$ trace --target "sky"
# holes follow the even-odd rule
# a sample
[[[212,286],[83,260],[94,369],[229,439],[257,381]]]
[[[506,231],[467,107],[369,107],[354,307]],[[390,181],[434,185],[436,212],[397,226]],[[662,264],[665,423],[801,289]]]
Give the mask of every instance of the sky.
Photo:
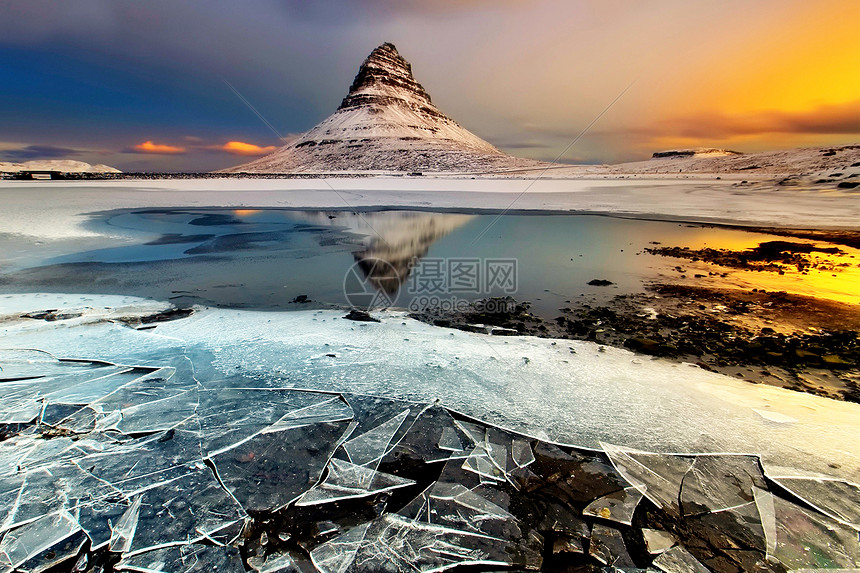
[[[239,2],[224,0],[0,0],[0,161],[71,159],[111,165],[126,171],[207,171],[236,165],[275,150],[282,140],[306,131],[337,109],[363,59],[381,42],[393,42],[440,109],[468,129],[513,155],[567,163],[609,163],[645,159],[659,149],[714,147],[750,152],[805,146],[825,146],[860,143],[860,0],[724,0],[718,3],[693,0],[349,0],[250,0]],[[265,122],[242,101],[254,106]]]

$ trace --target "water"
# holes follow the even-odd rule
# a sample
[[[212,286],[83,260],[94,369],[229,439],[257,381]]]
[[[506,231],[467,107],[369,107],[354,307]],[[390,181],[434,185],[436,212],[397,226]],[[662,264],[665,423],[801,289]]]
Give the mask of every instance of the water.
[[[85,225],[99,237],[29,243],[10,235],[0,235],[0,292],[75,292],[134,295],[187,304],[256,309],[288,309],[308,307],[291,301],[303,294],[316,305],[355,305],[356,286],[385,295],[380,301],[405,309],[443,301],[468,301],[506,294],[532,303],[534,312],[550,317],[573,301],[603,302],[618,294],[641,292],[650,282],[669,281],[721,287],[768,288],[852,302],[857,298],[858,272],[854,262],[838,273],[814,271],[807,275],[725,270],[731,277],[711,276],[704,264],[643,253],[643,249],[656,245],[744,249],[765,241],[785,238],[741,230],[686,224],[585,215],[483,215],[405,211],[346,212],[332,211],[189,209],[142,209],[109,212],[90,217]],[[492,264],[507,265],[508,281],[486,274]],[[605,286],[588,285],[594,278],[612,283]],[[860,253],[844,246],[845,258]]]

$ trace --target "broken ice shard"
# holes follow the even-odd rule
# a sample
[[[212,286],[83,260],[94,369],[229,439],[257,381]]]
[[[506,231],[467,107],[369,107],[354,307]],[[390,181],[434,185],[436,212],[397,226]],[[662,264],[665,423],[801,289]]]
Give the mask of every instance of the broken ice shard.
[[[683,480],[695,461],[693,457],[635,451],[608,444],[601,444],[612,463],[622,476],[648,499],[672,515],[680,518],[681,512],[679,497]]]
[[[621,533],[616,529],[597,524],[593,527],[592,532],[589,549],[589,554],[601,563],[619,568],[636,567],[627,550]]]
[[[675,546],[662,553],[654,560],[653,565],[665,573],[710,573],[708,569],[684,548],[680,546]]]
[[[119,571],[130,571],[142,573],[174,573],[178,572],[189,573],[245,573],[245,568],[238,550],[232,547],[193,544],[167,547],[155,549],[131,555],[125,555],[114,568]]]
[[[821,514],[808,510],[763,490],[755,489],[755,502],[762,517],[762,522],[767,540],[767,556],[779,560],[788,570],[805,569],[848,569],[860,567],[860,548],[856,531]]]
[[[117,522],[116,526],[113,529],[109,547],[112,552],[125,553],[130,549],[138,523],[140,512],[140,508],[143,496],[139,495],[134,500],[130,506]]]
[[[302,495],[296,502],[296,506],[307,506],[373,495],[412,485],[414,481],[385,473],[333,458],[328,464],[328,473],[324,480]]]
[[[0,543],[0,571],[11,571],[17,569],[33,569],[38,567],[40,571],[77,556],[87,539],[79,524],[72,515],[65,511],[59,511],[42,517],[8,532]]]
[[[772,480],[827,516],[860,531],[860,485],[841,480],[825,478],[787,477],[773,477]]]
[[[584,508],[582,513],[587,516],[596,517],[626,525],[631,525],[635,510],[643,496],[635,487],[629,487],[609,494],[594,501]]]
[[[373,521],[319,546],[310,553],[316,567],[324,573],[341,573],[391,571],[419,571],[424,572],[439,571],[459,565],[523,566],[525,558],[521,553],[510,551],[506,540],[471,532],[414,520],[395,514],[386,514]]]
[[[742,506],[753,501],[752,491],[754,487],[766,489],[765,482],[758,459],[753,455],[700,455],[695,457],[692,465],[683,479],[680,496],[683,513],[687,515],[721,511]]]

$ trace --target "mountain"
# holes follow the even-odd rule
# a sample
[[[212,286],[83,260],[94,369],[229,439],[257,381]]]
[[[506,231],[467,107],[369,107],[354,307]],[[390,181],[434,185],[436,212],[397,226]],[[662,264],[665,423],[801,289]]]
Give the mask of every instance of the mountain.
[[[466,214],[392,211],[369,212],[359,215],[341,211],[337,212],[303,212],[292,215],[316,225],[334,227],[352,234],[364,236],[364,248],[354,252],[353,256],[370,284],[379,291],[394,295],[409,278],[414,263],[427,255],[433,243],[474,219],[473,215]],[[385,264],[375,264],[381,260]]]
[[[85,162],[69,160],[34,160],[21,163],[16,163],[0,162],[0,172],[5,172],[12,173],[20,171],[54,171],[70,173],[120,173],[121,171],[112,167],[101,164],[92,165]]]
[[[449,118],[433,104],[428,93],[413,77],[411,66],[397,51],[394,45],[385,43],[372,51],[360,68],[347,95],[333,114],[294,141],[265,157],[224,171],[258,173],[301,173],[379,171],[414,172],[478,172],[502,169],[540,167],[543,163],[507,155]]]

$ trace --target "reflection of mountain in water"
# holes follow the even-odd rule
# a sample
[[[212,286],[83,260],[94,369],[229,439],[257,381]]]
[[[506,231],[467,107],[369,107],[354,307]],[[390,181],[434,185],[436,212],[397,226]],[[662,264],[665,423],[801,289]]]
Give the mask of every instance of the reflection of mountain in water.
[[[365,235],[365,248],[352,254],[371,284],[378,290],[393,295],[408,278],[413,261],[425,257],[433,243],[471,220],[474,215],[391,211],[358,214],[343,212],[302,213],[301,217],[318,224],[337,226],[353,233]],[[374,264],[374,259],[380,259],[390,264]]]

